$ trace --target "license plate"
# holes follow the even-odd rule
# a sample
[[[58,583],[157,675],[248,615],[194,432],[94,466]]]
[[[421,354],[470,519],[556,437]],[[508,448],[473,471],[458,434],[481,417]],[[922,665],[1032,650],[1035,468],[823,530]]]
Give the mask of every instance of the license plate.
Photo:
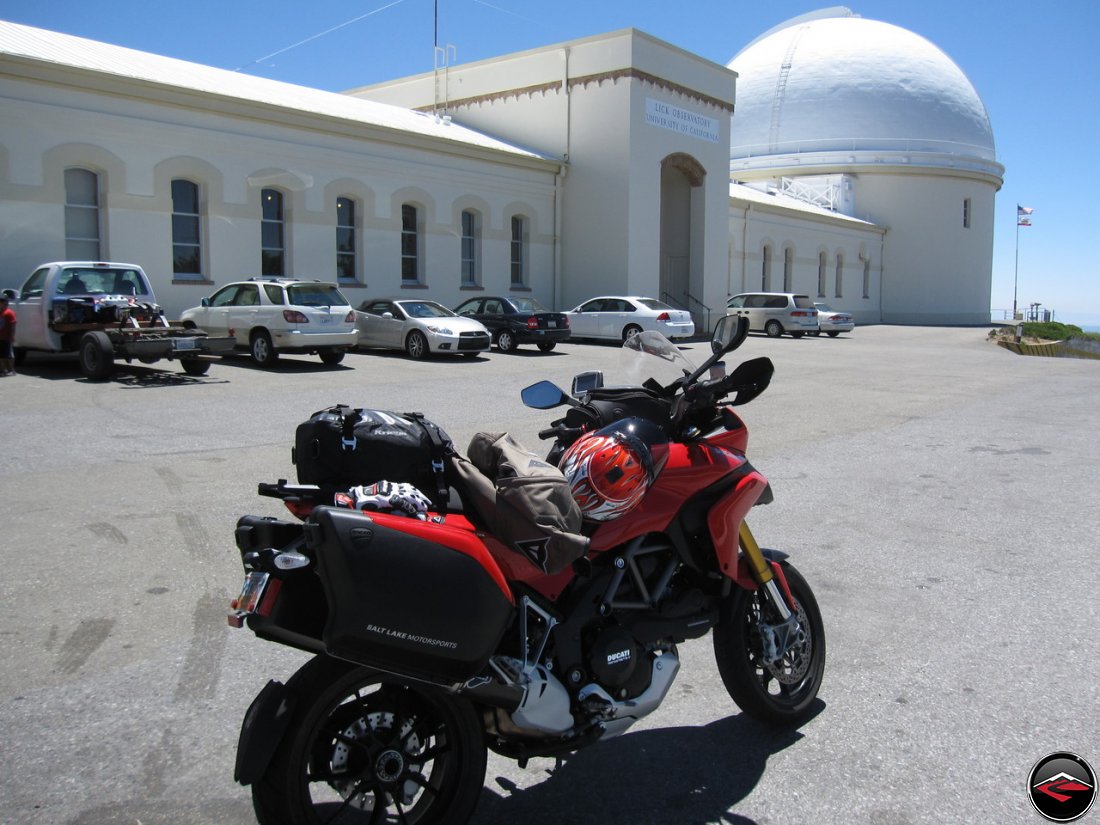
[[[547,323],[548,328],[554,329],[557,328],[557,322],[554,320],[552,320]]]
[[[197,340],[193,338],[184,338],[180,339],[174,339],[174,347],[176,351],[193,350],[197,348]]]
[[[260,572],[249,572],[246,576],[241,592],[235,603],[235,611],[239,616],[255,613],[269,581],[271,574]]]

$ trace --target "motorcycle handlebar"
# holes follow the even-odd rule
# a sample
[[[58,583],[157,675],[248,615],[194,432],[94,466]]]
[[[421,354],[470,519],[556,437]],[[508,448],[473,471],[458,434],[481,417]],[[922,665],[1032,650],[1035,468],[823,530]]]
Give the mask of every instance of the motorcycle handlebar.
[[[735,403],[740,404],[746,403],[756,397],[765,390],[770,382],[774,369],[772,362],[766,358],[760,358],[744,362],[735,370],[725,377],[697,382],[686,388],[683,394],[690,405],[709,405],[733,393],[738,395]]]
[[[565,441],[572,441],[584,434],[586,428],[580,427],[568,427],[559,424],[547,429],[542,430],[538,433],[538,437],[542,440],[554,438],[559,438]]]

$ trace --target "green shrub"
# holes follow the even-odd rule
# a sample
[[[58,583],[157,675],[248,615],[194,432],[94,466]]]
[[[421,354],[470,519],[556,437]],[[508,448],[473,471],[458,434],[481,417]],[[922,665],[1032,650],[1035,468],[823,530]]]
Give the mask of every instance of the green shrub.
[[[1023,336],[1052,340],[1065,340],[1076,337],[1087,337],[1081,328],[1076,326],[1057,322],[1024,322],[1023,327]]]

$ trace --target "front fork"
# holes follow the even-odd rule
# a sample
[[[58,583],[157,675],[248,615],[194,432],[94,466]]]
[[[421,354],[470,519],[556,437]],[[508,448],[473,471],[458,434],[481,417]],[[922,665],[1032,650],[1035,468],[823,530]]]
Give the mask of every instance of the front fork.
[[[763,660],[766,665],[774,664],[786,654],[791,647],[802,640],[803,634],[796,612],[796,605],[780,566],[768,560],[755,539],[746,521],[742,520],[739,530],[739,546],[749,564],[753,576],[781,619],[777,624],[769,624],[761,620],[758,626],[761,635]]]

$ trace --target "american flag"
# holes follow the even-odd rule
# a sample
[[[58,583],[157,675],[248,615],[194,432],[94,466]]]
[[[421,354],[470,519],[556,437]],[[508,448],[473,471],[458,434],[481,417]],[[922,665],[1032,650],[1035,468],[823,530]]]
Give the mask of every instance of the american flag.
[[[1017,226],[1031,226],[1031,216],[1034,210],[1033,208],[1018,205],[1017,210]]]

